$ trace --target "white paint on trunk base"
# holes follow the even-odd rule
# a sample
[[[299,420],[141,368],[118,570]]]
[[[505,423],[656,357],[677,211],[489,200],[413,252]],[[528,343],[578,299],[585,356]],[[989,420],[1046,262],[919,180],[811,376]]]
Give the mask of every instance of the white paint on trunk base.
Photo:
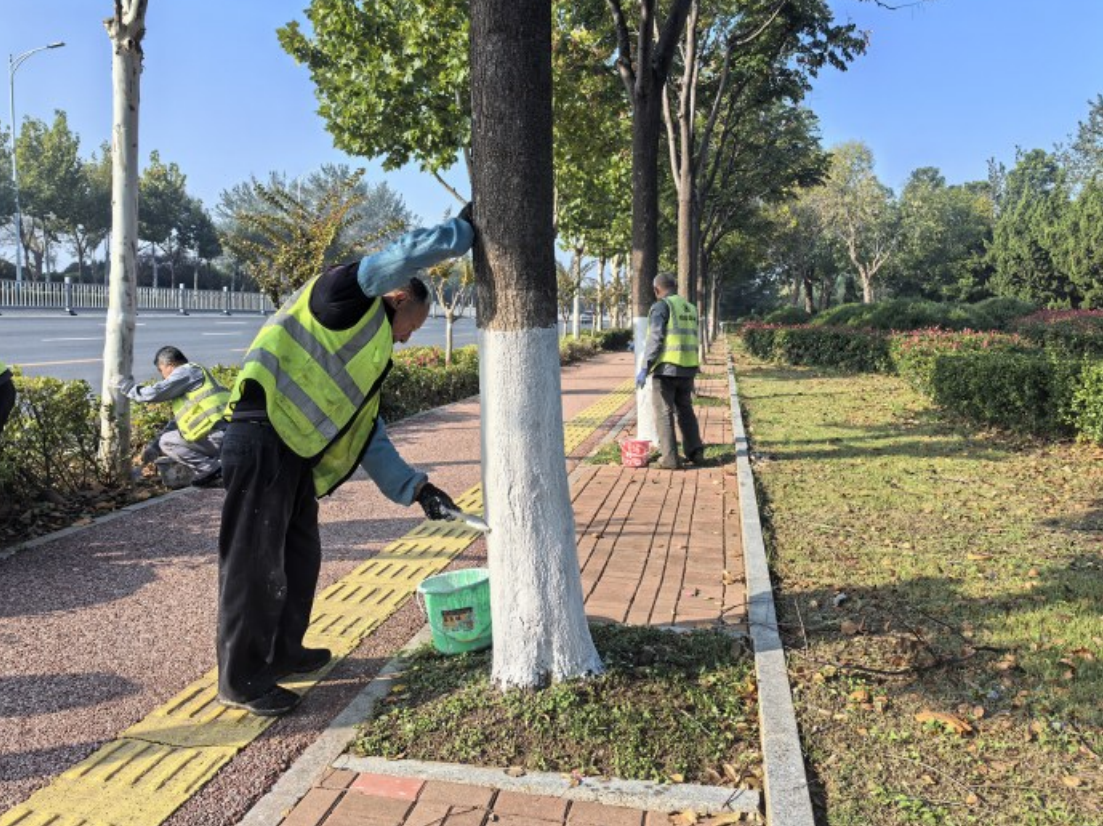
[[[637,390],[636,396],[637,410],[637,439],[650,441],[653,445],[657,443],[657,434],[652,399],[652,379],[649,375],[643,388]],[[636,358],[636,369],[637,373],[646,366],[645,355],[648,330],[648,317],[634,317],[633,323],[634,335],[634,351]]]
[[[493,633],[493,681],[501,688],[536,687],[555,681],[601,673],[603,666],[591,638],[585,616],[572,509],[565,465],[559,355],[556,328],[511,331],[479,330],[483,491],[487,518],[492,530],[488,537]]]

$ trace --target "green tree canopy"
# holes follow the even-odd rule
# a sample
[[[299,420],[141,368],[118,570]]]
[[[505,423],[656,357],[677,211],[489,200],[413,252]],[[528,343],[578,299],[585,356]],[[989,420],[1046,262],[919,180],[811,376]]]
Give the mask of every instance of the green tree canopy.
[[[1069,203],[1066,177],[1056,155],[1039,149],[1018,153],[1016,166],[1007,174],[999,216],[996,222],[989,257],[994,270],[990,284],[996,294],[1016,297],[1041,305],[1052,307],[1072,307],[1078,304],[1081,296],[1077,288],[1058,265],[1058,235]]]
[[[305,10],[312,31],[307,34],[297,20],[288,23],[277,32],[283,48],[310,71],[319,103],[319,111],[337,147],[355,156],[383,159],[384,169],[394,170],[414,160],[425,170],[438,175],[453,165],[460,150],[470,144],[470,134],[467,3],[459,0],[412,3],[407,0],[376,0],[367,4],[356,0],[312,0]]]

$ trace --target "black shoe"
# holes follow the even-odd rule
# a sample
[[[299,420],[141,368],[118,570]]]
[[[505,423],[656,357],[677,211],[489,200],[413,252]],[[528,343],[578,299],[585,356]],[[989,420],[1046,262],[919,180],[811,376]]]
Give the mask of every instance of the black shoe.
[[[192,487],[205,488],[223,487],[222,474],[222,469],[219,467],[207,474],[195,477],[191,483]]]
[[[696,465],[700,465],[703,463],[705,456],[705,449],[703,445],[689,454],[687,458],[688,460]]]
[[[266,693],[255,699],[246,701],[237,701],[229,699],[220,694],[218,696],[218,701],[225,706],[245,710],[255,715],[263,717],[274,717],[283,715],[294,709],[301,701],[301,695],[279,686],[275,686]]]
[[[332,658],[332,652],[326,648],[303,648],[297,659],[290,663],[281,662],[273,665],[273,670],[276,680],[295,674],[308,674],[320,669],[329,663]]]

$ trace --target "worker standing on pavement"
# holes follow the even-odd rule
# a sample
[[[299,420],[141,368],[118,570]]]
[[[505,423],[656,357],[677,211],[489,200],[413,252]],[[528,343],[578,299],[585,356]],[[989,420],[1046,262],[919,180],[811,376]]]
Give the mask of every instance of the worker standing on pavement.
[[[0,362],[0,435],[1,435],[14,407],[16,395],[12,371],[4,362]]]
[[[658,467],[668,469],[677,469],[681,467],[674,430],[675,417],[682,436],[682,446],[688,460],[696,464],[703,462],[704,448],[692,402],[694,380],[699,368],[698,312],[695,306],[677,295],[677,282],[671,274],[661,274],[652,281],[657,300],[650,309],[644,363],[636,377],[637,386],[643,388],[649,373],[653,379],[652,398],[661,454]]]
[[[222,470],[220,455],[225,424],[222,418],[229,396],[229,391],[218,382],[207,368],[192,362],[176,347],[164,346],[154,356],[154,364],[163,380],[148,386],[138,386],[131,378],[120,380],[119,389],[132,400],[141,403],[172,402],[173,426],[168,427],[158,436],[157,445],[163,454],[192,469],[196,473],[191,485],[198,487],[211,487],[221,484]],[[150,459],[148,448],[142,459]]]
[[[264,716],[276,716],[294,709],[301,696],[277,684],[290,674],[315,672],[332,659],[329,649],[304,647],[303,640],[309,623],[321,561],[317,498],[331,493],[360,465],[389,500],[408,505],[417,500],[430,519],[443,519],[455,502],[402,459],[388,438],[379,410],[381,386],[390,369],[394,342],[406,342],[428,317],[429,292],[415,272],[466,252],[473,243],[467,208],[460,215],[434,228],[409,232],[386,248],[353,263],[329,269],[300,288],[261,329],[245,357],[229,403],[230,422],[223,447],[223,470],[226,490],[219,543],[219,610],[217,640],[220,703]]]

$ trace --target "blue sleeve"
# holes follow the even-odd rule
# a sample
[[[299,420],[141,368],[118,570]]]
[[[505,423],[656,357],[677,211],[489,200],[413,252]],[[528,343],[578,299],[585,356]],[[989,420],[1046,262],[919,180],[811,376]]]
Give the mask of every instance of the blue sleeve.
[[[384,420],[380,417],[363,458],[361,465],[383,494],[392,501],[408,506],[413,502],[416,489],[429,479],[426,474],[416,470],[406,463],[399,454],[387,434]]]
[[[472,246],[474,232],[470,224],[457,216],[433,228],[415,230],[407,233],[382,250],[361,259],[357,273],[358,282],[364,294],[369,297],[377,297],[404,286],[419,271],[448,259],[465,254]]]
[[[203,379],[202,371],[189,363],[176,367],[168,377],[152,385],[146,386],[135,386],[126,392],[131,399],[140,403],[153,403],[172,400],[183,395],[201,384]]]

